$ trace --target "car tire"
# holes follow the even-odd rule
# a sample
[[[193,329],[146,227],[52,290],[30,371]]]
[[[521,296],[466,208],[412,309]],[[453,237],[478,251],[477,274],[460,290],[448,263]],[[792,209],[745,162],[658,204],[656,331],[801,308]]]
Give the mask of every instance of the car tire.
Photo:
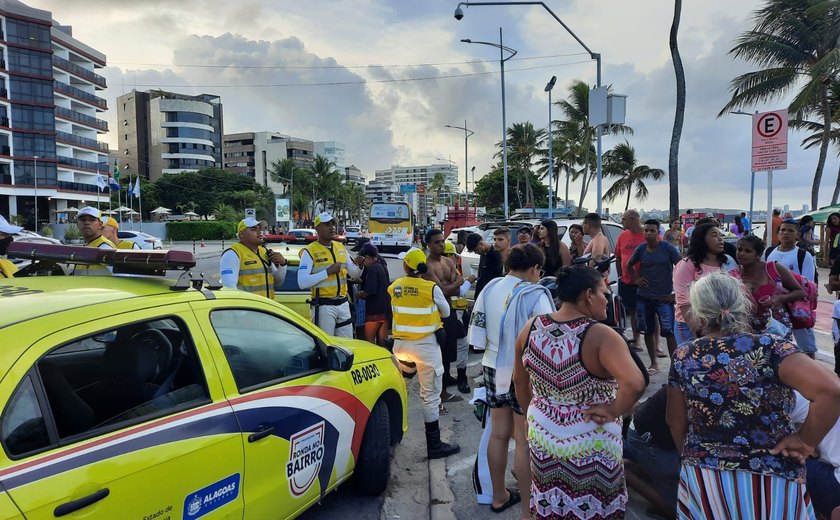
[[[357,492],[364,495],[373,496],[380,495],[387,487],[390,476],[390,419],[388,407],[384,401],[380,400],[375,405],[368,419],[362,441],[354,474],[354,485]]]

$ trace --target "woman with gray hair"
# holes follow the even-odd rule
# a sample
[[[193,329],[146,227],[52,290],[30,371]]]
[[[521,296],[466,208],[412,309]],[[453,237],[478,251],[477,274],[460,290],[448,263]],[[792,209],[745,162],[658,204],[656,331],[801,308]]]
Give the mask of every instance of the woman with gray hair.
[[[805,491],[805,471],[803,463],[840,415],[840,380],[788,341],[768,334],[752,334],[750,296],[741,282],[723,272],[702,277],[691,286],[689,322],[699,338],[680,345],[674,353],[668,389],[667,421],[682,457],[677,512],[679,518],[802,519],[814,517],[813,507]],[[807,419],[798,432],[793,428],[790,415],[795,401],[794,388],[812,402]]]

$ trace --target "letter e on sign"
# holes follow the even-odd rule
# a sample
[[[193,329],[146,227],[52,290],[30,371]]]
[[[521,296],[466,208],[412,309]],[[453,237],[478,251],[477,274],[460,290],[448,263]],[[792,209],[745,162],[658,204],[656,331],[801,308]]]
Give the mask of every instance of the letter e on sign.
[[[752,171],[777,170],[787,169],[788,116],[786,110],[772,111],[753,115],[752,144]]]

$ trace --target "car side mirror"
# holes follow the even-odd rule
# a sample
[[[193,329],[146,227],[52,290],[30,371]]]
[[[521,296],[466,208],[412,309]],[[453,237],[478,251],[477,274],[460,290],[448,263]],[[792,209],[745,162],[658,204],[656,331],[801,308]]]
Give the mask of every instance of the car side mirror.
[[[354,353],[351,351],[343,347],[335,345],[331,345],[327,347],[328,368],[334,371],[345,372],[350,370],[354,361]]]

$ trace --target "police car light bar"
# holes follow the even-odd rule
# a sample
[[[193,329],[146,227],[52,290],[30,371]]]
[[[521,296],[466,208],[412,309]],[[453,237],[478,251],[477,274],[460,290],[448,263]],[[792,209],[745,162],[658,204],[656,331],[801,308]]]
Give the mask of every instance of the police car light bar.
[[[114,266],[115,273],[153,274],[161,274],[167,270],[187,270],[197,265],[193,253],[183,251],[145,250],[125,250],[103,249],[90,247],[18,242],[14,242],[8,246],[7,253],[8,258],[16,258],[72,264],[102,264]]]

